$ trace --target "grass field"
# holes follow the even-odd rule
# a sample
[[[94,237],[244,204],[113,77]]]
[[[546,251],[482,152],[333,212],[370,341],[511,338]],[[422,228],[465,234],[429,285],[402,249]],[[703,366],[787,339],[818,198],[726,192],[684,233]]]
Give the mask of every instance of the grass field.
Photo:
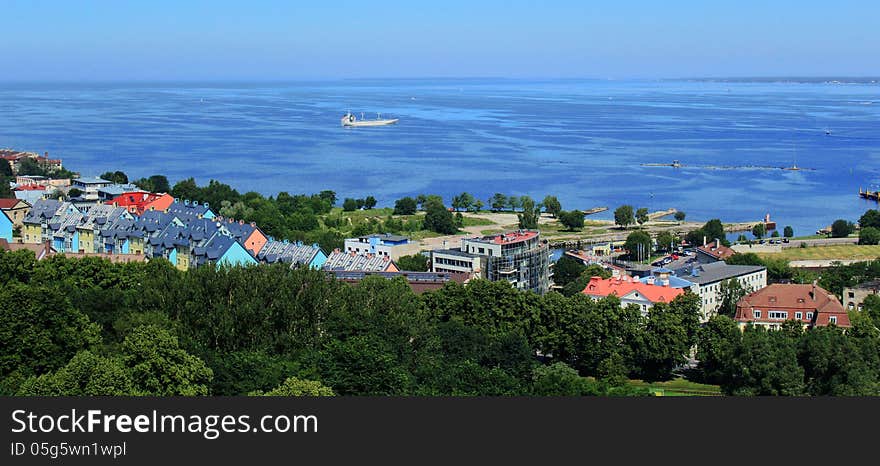
[[[679,378],[668,381],[651,383],[640,380],[629,380],[631,386],[648,388],[652,393],[658,396],[721,396],[722,394],[719,386],[695,383],[682,378]]]
[[[780,252],[776,253],[758,253],[758,256],[765,258],[781,258],[789,261],[798,260],[809,260],[858,259],[871,260],[880,257],[880,245],[866,245],[844,244],[843,245],[813,246],[802,248],[797,247],[784,249]]]

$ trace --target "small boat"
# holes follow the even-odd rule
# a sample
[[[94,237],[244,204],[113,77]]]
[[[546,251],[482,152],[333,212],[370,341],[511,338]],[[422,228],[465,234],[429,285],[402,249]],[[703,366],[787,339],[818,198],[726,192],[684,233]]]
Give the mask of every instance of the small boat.
[[[341,121],[342,127],[362,127],[381,126],[394,124],[398,122],[398,119],[382,119],[381,114],[377,113],[377,118],[372,120],[364,119],[362,112],[360,120],[353,115],[350,111],[342,117]]]

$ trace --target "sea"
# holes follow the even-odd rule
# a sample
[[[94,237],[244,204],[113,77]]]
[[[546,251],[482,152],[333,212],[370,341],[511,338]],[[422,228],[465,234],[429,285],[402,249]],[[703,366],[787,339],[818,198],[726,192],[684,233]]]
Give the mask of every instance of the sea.
[[[758,221],[768,214],[779,226],[792,225],[796,235],[808,235],[840,218],[854,221],[876,202],[859,199],[859,188],[876,190],[880,184],[880,85],[877,81],[851,82],[828,81],[620,80],[387,79],[308,82],[0,83],[0,147],[48,153],[85,177],[120,169],[134,178],[164,173],[172,183],[192,176],[201,184],[215,178],[242,191],[304,193],[333,189],[340,198],[375,196],[380,206],[391,206],[398,197],[437,193],[448,200],[464,190],[485,201],[497,191],[508,195],[557,196],[565,210],[608,206],[610,210],[587,218],[609,219],[617,205],[629,204],[654,211],[675,208],[686,212],[688,220]],[[340,118],[347,110],[367,118],[399,118],[397,125],[369,128],[342,128]],[[675,162],[682,167],[642,165]]]

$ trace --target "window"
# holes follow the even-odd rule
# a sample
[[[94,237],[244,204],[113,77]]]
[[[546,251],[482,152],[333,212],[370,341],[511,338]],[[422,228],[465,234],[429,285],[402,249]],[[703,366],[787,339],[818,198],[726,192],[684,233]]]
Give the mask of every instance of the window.
[[[849,292],[848,295],[849,298],[854,298],[854,292]]]
[[[808,320],[812,320],[813,316],[813,313],[811,312],[807,312],[806,316]]]
[[[771,319],[774,319],[783,320],[787,319],[787,312],[781,311],[769,311],[767,316]]]
[[[829,318],[829,322],[833,324],[837,324],[837,316],[830,316]]]
[[[754,318],[756,319],[760,319],[761,317],[761,311],[759,310],[754,310],[753,313]]]
[[[802,320],[802,312],[796,312],[795,315],[796,319],[801,320]]]

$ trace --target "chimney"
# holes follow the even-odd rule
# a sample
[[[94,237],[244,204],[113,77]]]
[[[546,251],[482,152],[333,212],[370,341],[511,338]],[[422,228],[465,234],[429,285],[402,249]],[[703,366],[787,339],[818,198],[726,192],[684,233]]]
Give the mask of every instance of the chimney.
[[[703,237],[703,246],[705,247],[707,244],[707,239],[705,235]]]
[[[332,252],[337,254],[341,252],[339,248],[334,248]]]
[[[812,285],[810,295],[813,301],[817,300],[816,299],[816,294],[817,282],[815,279],[812,283]]]

